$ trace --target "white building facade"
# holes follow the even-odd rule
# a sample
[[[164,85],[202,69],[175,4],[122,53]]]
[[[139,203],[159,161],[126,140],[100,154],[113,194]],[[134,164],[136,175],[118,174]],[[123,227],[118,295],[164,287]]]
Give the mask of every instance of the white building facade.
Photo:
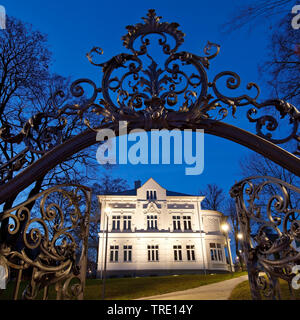
[[[101,211],[101,216],[99,238],[97,275],[101,278],[105,270],[107,276],[127,276],[150,275],[213,272],[229,272],[232,264],[231,258],[230,245],[227,260],[225,254],[226,238],[221,231],[222,213],[216,211],[200,209],[204,196],[193,196],[169,191],[160,186],[156,181],[151,178],[141,186],[137,181],[135,189],[109,195],[98,195]]]

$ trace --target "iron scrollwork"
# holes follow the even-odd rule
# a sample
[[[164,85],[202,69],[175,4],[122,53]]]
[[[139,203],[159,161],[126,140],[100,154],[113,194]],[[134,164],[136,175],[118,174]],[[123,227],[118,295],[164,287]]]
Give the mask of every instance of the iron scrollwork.
[[[18,146],[16,149],[21,149],[10,160],[4,163],[0,163],[0,184],[4,183],[12,178],[16,172],[33,163],[38,158],[54,147],[62,143],[63,141],[62,133],[67,124],[67,121],[65,117],[60,116],[60,113],[49,113],[41,112],[30,118],[23,126],[22,130],[16,134],[14,134],[11,125],[5,125],[0,130],[0,137],[3,143]],[[24,146],[23,148],[19,146],[22,142]]]
[[[100,123],[114,123],[120,120],[135,121],[142,121],[146,128],[162,127],[167,128],[172,123],[177,121],[177,127],[182,123],[201,123],[201,121],[210,120],[221,121],[229,115],[235,116],[238,107],[252,106],[247,113],[247,119],[252,123],[256,123],[256,134],[278,145],[294,139],[297,144],[297,149],[294,153],[299,156],[299,145],[300,139],[298,131],[299,127],[300,114],[296,107],[289,103],[279,99],[270,99],[261,103],[257,101],[260,94],[259,86],[252,82],[247,85],[247,89],[257,91],[252,96],[245,94],[234,97],[223,94],[217,85],[222,79],[226,79],[225,85],[227,89],[234,90],[239,89],[241,82],[239,75],[231,71],[221,72],[214,77],[213,81],[209,82],[206,71],[209,67],[211,59],[215,58],[220,50],[220,46],[209,41],[204,49],[204,57],[188,52],[178,50],[183,43],[185,34],[177,28],[180,26],[176,23],[161,22],[161,17],[156,15],[155,10],[150,10],[142,23],[127,27],[128,33],[122,37],[124,47],[133,53],[122,53],[103,63],[95,62],[94,55],[103,55],[103,50],[95,46],[87,55],[88,60],[94,65],[102,68],[103,75],[100,89],[89,79],[79,79],[72,85],[71,90],[77,98],[84,95],[83,85],[89,84],[93,91],[91,98],[82,105],[67,105],[63,110],[69,109],[76,110],[82,115],[89,109],[94,113],[101,116]],[[159,35],[158,43],[166,57],[165,62],[159,67],[161,60],[157,61],[151,56],[148,49],[151,43],[148,35]],[[280,124],[276,112],[280,118],[288,118],[289,133],[279,133],[286,135],[281,138],[273,137]],[[266,110],[269,114],[256,117],[260,110]],[[168,44],[168,37],[173,38],[174,45]],[[88,116],[84,122],[91,128]],[[140,45],[135,44],[140,38]]]
[[[188,125],[200,127],[206,121],[222,121],[229,115],[236,116],[238,108],[250,106],[246,114],[248,121],[256,124],[256,134],[275,144],[280,144],[295,140],[297,146],[294,154],[299,156],[300,150],[299,124],[300,113],[296,107],[285,101],[278,99],[272,99],[262,102],[258,102],[260,91],[258,85],[252,82],[247,85],[247,89],[255,92],[251,95],[228,96],[222,93],[224,86],[218,85],[225,80],[225,88],[232,90],[239,90],[241,83],[239,75],[231,71],[219,72],[212,81],[208,80],[207,71],[211,60],[219,54],[220,46],[211,42],[206,43],[203,56],[179,50],[184,41],[185,34],[179,28],[179,24],[175,23],[161,22],[161,17],[156,15],[155,10],[151,9],[141,23],[127,27],[127,34],[122,37],[124,47],[132,53],[120,53],[104,63],[95,61],[95,55],[101,56],[103,51],[100,47],[94,47],[87,55],[88,60],[95,66],[102,68],[102,78],[100,87],[90,79],[78,79],[71,84],[69,94],[59,89],[50,99],[49,108],[52,112],[35,114],[24,126],[19,134],[12,134],[10,126],[4,126],[0,131],[1,141],[16,144],[24,143],[24,148],[10,160],[0,166],[1,183],[5,183],[13,177],[14,173],[31,164],[42,154],[61,143],[61,132],[67,124],[67,116],[76,115],[83,119],[86,126],[94,131],[106,124],[117,130],[119,120],[138,123],[146,129],[157,128],[183,128]],[[163,48],[158,60],[150,50],[152,40],[149,36],[157,36],[159,48]],[[63,102],[69,95],[78,102]],[[53,126],[45,126],[51,119]],[[259,116],[264,110],[266,114]],[[283,118],[288,120],[283,123]],[[284,127],[283,131],[278,129]]]
[[[7,268],[18,273],[13,297],[17,300],[22,273],[29,272],[30,277],[27,273],[28,283],[22,295],[23,299],[35,299],[41,290],[44,290],[43,299],[48,298],[48,287],[54,284],[58,299],[67,299],[82,298],[85,281],[85,266],[87,255],[87,246],[89,223],[90,201],[90,188],[78,185],[63,185],[53,187],[33,197],[27,201],[1,214],[1,223],[8,222],[6,239],[0,244],[0,256]]]
[[[36,114],[26,122],[21,132],[14,134],[15,129],[4,125],[0,131],[2,142],[18,146],[17,151],[10,160],[0,165],[1,184],[12,181],[11,188],[15,188],[16,181],[20,177],[17,190],[23,190],[25,183],[17,172],[38,161],[38,157],[47,160],[47,152],[62,143],[62,131],[67,125],[70,116],[79,116],[88,128],[95,131],[104,126],[117,130],[119,120],[124,120],[149,130],[153,128],[176,128],[181,129],[217,126],[229,116],[237,117],[237,110],[246,110],[246,116],[250,123],[256,124],[256,135],[273,143],[264,145],[274,149],[265,153],[270,158],[271,153],[275,154],[276,150],[272,144],[280,144],[290,141],[296,142],[297,146],[296,155],[300,155],[300,140],[299,129],[300,113],[296,107],[286,101],[275,99],[259,102],[260,89],[257,84],[250,82],[246,88],[255,94],[245,94],[232,96],[222,93],[223,90],[240,90],[241,82],[239,75],[231,71],[220,72],[210,82],[206,73],[211,60],[219,54],[220,46],[209,41],[205,47],[203,56],[179,50],[184,41],[184,34],[177,23],[161,22],[161,17],[157,16],[154,10],[149,10],[142,23],[127,27],[127,34],[122,37],[123,45],[130,53],[121,53],[104,62],[95,62],[95,55],[102,56],[103,50],[96,46],[87,54],[87,58],[94,66],[102,68],[102,80],[99,86],[90,79],[78,79],[70,85],[70,95],[76,102],[60,103],[69,96],[62,90],[58,90],[50,99],[49,112]],[[77,195],[56,188],[46,191],[25,203],[1,214],[1,220],[10,219],[8,235],[1,247],[1,253],[9,267],[21,271],[32,268],[33,276],[32,281],[23,294],[27,298],[34,298],[41,287],[47,289],[49,284],[56,283],[57,292],[64,297],[78,296],[82,290],[80,285],[75,285],[70,292],[71,277],[78,279],[74,254],[77,245],[61,221],[54,224],[49,230],[49,224],[69,213],[69,221],[72,230],[81,219]],[[263,290],[267,296],[277,294],[278,277],[289,282],[292,275],[291,268],[300,258],[293,241],[299,241],[299,210],[292,207],[289,191],[299,195],[299,189],[272,178],[266,178],[264,182],[255,184],[250,177],[234,186],[231,193],[236,199],[240,224],[246,239],[244,243],[253,291]],[[63,210],[56,203],[40,208],[40,218],[32,216],[31,202],[37,201],[40,195],[45,200],[51,192],[59,192],[75,207],[75,211]],[[276,185],[278,192],[271,196],[264,206],[256,203],[263,190],[270,184]],[[153,39],[149,36],[158,37],[158,43],[163,59],[155,59],[155,55],[150,49]],[[251,241],[249,232],[250,227],[250,220],[260,225]],[[282,120],[289,120],[284,123],[291,131],[278,132]],[[11,196],[12,189],[1,198],[2,202]],[[21,249],[16,247],[18,238],[22,244]],[[267,234],[269,229],[274,231],[274,235]],[[249,146],[251,142],[243,140],[244,144]],[[253,138],[251,145],[259,143]],[[57,241],[61,236],[65,236],[65,240]],[[38,168],[45,171],[45,164]],[[241,137],[231,139],[239,142]],[[259,116],[262,111],[268,114]],[[277,133],[285,135],[278,138]],[[49,126],[49,120],[55,125]],[[261,276],[260,271],[264,272],[265,276]],[[227,126],[218,126],[223,129]],[[245,195],[249,197],[246,202]]]
[[[243,234],[243,239],[244,252],[248,268],[250,284],[252,284],[252,294],[255,299],[259,298],[261,292],[265,297],[280,299],[279,279],[286,280],[293,296],[292,281],[295,275],[293,271],[293,266],[300,264],[300,211],[299,207],[300,203],[300,189],[276,178],[268,177],[250,177],[234,185],[231,190],[231,196],[235,198],[238,218],[241,231]]]
[[[183,43],[185,34],[179,30],[177,23],[160,22],[161,17],[156,16],[155,10],[149,10],[147,17],[143,18],[145,23],[127,27],[128,34],[122,37],[123,45],[133,53],[131,54],[122,53],[103,63],[94,63],[93,54],[103,54],[103,50],[97,47],[93,48],[87,56],[92,64],[102,68],[103,74],[101,91],[103,96],[100,102],[110,113],[113,120],[122,120],[143,119],[150,128],[149,123],[162,121],[165,126],[176,112],[195,113],[207,98],[208,81],[205,69],[209,68],[209,60],[215,57],[219,51],[219,46],[209,42],[203,52],[208,56],[202,57],[185,51],[177,52],[179,46]],[[148,51],[150,40],[145,37],[151,34],[156,34],[160,36],[158,43],[167,57],[161,68]],[[120,76],[113,76],[114,71],[122,67],[124,71]],[[173,47],[168,43],[167,35],[172,37],[175,43]],[[135,43],[140,37],[141,43],[140,47],[135,49]],[[193,69],[186,73],[182,66],[189,66]],[[215,47],[215,52],[211,54],[211,47]],[[113,93],[117,94],[116,99],[111,98]],[[204,113],[200,115],[207,118]]]

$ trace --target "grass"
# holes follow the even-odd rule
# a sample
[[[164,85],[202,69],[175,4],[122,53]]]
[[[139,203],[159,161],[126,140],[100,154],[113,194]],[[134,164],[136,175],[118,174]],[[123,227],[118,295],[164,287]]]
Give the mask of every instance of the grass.
[[[222,274],[204,275],[194,274],[175,276],[144,277],[138,278],[109,279],[106,283],[106,300],[128,300],[161,294],[178,291],[189,289],[201,286],[226,280],[246,274],[239,272],[240,273],[228,274]],[[87,280],[86,299],[101,299],[102,285],[102,280]]]
[[[237,285],[232,292],[230,296],[229,300],[252,300],[250,290],[249,283],[248,281],[244,281]],[[279,284],[280,282],[281,299],[284,300],[290,300],[293,298],[291,298],[287,282],[283,280],[280,279]],[[293,290],[294,295],[296,300],[300,300],[300,290]],[[262,296],[263,301],[264,300],[268,300],[270,299]]]
[[[224,274],[211,274],[213,275],[194,274],[171,276],[142,277],[138,278],[121,278],[107,279],[105,288],[106,288],[105,300],[130,300],[155,295],[184,290],[222,281],[245,275],[247,272],[237,272],[233,274],[228,273]],[[96,279],[87,279],[85,291],[85,300],[102,300],[102,280]],[[12,299],[13,287],[14,283],[9,283],[7,289],[0,295],[0,299]],[[56,295],[54,287],[49,287],[49,299],[55,299]],[[26,285],[23,281],[20,287],[20,296]],[[38,298],[42,297],[41,293]]]

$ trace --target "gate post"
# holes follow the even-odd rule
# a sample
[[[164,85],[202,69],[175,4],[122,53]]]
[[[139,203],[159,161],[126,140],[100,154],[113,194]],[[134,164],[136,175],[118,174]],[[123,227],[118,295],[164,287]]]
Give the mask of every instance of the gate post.
[[[90,216],[91,215],[87,214],[84,220],[83,232],[82,241],[82,251],[79,264],[80,270],[80,279],[82,286],[82,290],[78,297],[78,300],[83,300],[84,298],[84,293],[86,281],[87,266],[88,252],[88,246],[89,228],[89,224]],[[90,207],[91,196],[89,192],[89,205]],[[88,208],[88,213],[90,212],[90,208]]]
[[[242,194],[243,190],[241,185],[237,184],[230,190],[231,197],[235,199],[236,211],[239,226],[242,233],[243,237],[241,241],[243,255],[246,267],[247,267],[248,277],[251,295],[253,300],[261,300],[261,295],[257,287],[255,266],[256,262],[255,251],[252,247],[250,236],[250,222],[248,217],[243,211],[243,207],[241,202]]]

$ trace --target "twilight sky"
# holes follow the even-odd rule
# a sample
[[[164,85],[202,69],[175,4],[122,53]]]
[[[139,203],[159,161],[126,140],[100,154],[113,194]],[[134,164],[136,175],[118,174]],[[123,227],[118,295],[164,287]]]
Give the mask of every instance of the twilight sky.
[[[100,69],[91,65],[84,55],[94,46],[100,46],[104,51],[101,61],[106,61],[116,54],[127,51],[122,45],[121,37],[127,33],[125,26],[142,22],[141,17],[145,16],[149,8],[154,8],[163,21],[180,23],[180,28],[186,35],[182,49],[203,56],[203,49],[208,40],[221,45],[221,50],[218,56],[212,60],[208,75],[211,81],[218,72],[229,70],[237,72],[240,76],[242,81],[240,93],[247,93],[246,86],[248,82],[256,82],[260,87],[262,92],[259,101],[269,97],[267,88],[263,85],[264,81],[258,73],[258,65],[264,61],[266,49],[272,20],[268,20],[251,30],[246,29],[227,34],[222,33],[222,26],[239,6],[242,1],[235,0],[216,0],[212,1],[194,0],[177,1],[163,0],[148,1],[144,0],[123,1],[117,0],[113,1],[91,0],[82,1],[76,0],[55,0],[49,1],[27,0],[0,0],[0,5],[5,6],[7,14],[21,19],[32,24],[35,28],[48,35],[50,49],[53,53],[53,60],[52,71],[65,76],[71,76],[73,80],[80,78],[90,78],[100,86]],[[196,194],[209,183],[217,183],[227,192],[234,183],[242,178],[239,167],[240,158],[249,152],[246,148],[232,142],[214,136],[204,135],[204,172],[199,176],[185,175],[185,165],[119,165],[111,173],[128,180],[129,185],[133,186],[134,180],[140,179],[145,183],[151,176],[164,187],[170,190],[186,193]],[[255,126],[248,123],[244,116],[234,119],[230,118],[226,121],[254,132]],[[99,165],[99,177],[103,172],[103,168]],[[292,10],[287,8],[283,16]]]

